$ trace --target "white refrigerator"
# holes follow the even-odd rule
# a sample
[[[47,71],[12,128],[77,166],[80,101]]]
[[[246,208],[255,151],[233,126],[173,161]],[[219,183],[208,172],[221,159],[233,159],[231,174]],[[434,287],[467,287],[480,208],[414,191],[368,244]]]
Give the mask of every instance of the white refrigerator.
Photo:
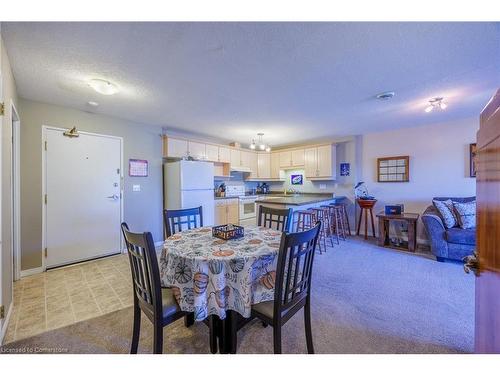
[[[165,208],[170,209],[192,208],[202,206],[203,214],[203,226],[214,226],[214,168],[213,163],[196,161],[181,160],[176,162],[168,163],[164,163],[164,186]]]

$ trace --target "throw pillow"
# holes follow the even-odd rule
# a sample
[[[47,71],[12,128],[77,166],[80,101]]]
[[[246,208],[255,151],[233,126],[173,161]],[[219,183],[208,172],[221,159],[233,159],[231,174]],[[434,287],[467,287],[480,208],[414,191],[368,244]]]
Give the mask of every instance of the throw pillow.
[[[439,212],[443,220],[444,226],[449,229],[458,225],[457,219],[451,199],[442,201],[438,200],[433,200],[434,205]]]
[[[476,227],[476,200],[464,203],[454,202],[453,201],[453,205],[458,215],[458,219],[461,229],[470,229]]]

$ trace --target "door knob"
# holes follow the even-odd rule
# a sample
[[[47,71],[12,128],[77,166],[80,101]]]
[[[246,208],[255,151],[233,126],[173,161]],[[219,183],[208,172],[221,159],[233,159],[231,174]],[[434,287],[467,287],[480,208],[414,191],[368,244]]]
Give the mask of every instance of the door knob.
[[[462,259],[464,263],[464,271],[467,273],[473,272],[475,276],[479,276],[479,262],[477,258],[477,253],[475,252],[471,255],[467,256]]]
[[[107,197],[109,199],[117,200],[119,197],[115,194],[112,195]]]

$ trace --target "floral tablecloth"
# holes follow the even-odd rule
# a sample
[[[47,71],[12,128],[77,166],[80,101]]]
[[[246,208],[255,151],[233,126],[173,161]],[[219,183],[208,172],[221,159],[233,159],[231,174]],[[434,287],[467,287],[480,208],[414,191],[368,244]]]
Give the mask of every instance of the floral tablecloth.
[[[194,312],[196,321],[203,320],[209,315],[215,314],[224,320],[227,310],[235,310],[244,317],[250,317],[252,304],[274,299],[274,287],[277,258],[280,242],[281,232],[263,227],[246,227],[244,238],[226,241],[212,237],[211,227],[204,227],[181,232],[170,237],[165,241],[160,259],[160,274],[162,286],[172,288],[180,308],[184,311]]]

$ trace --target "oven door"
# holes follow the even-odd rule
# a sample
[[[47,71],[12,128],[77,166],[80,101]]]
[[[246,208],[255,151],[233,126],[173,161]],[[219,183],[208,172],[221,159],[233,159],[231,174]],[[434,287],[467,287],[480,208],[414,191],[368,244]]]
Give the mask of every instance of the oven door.
[[[240,200],[239,204],[240,212],[240,220],[243,220],[252,218],[256,217],[256,207],[255,200]]]

